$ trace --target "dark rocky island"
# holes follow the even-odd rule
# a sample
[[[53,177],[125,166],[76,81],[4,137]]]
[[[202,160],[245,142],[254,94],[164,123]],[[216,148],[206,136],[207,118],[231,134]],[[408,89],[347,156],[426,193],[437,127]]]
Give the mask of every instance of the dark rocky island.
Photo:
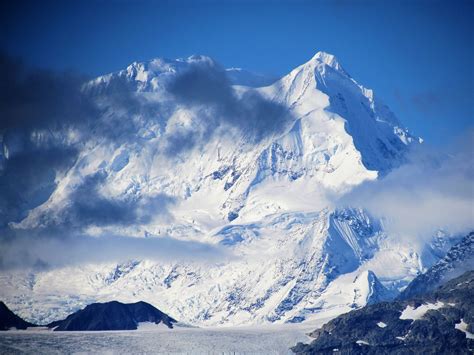
[[[173,323],[177,322],[176,320],[146,302],[141,302],[126,304],[115,301],[104,303],[97,303],[91,304],[80,310],[70,315],[65,320],[55,321],[47,326],[57,331],[95,331],[118,330],[136,330],[139,322],[151,322],[157,324],[162,323],[169,328],[173,328]]]
[[[26,329],[29,327],[34,327],[37,326],[24,320],[11,311],[1,300],[0,302],[0,330],[5,331],[3,330],[8,330],[13,328],[20,329]]]

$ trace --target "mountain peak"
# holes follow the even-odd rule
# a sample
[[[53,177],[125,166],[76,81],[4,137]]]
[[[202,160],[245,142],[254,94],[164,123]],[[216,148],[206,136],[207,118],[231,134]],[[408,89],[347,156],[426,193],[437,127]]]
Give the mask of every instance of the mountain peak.
[[[337,58],[333,55],[323,51],[319,51],[312,57],[311,62],[316,62],[327,65],[328,66],[338,71],[340,71],[344,72],[344,71]]]

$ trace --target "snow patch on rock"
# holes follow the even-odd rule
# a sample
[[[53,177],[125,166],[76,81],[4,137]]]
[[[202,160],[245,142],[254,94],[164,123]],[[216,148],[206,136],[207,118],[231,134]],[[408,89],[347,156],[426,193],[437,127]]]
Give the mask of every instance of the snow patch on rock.
[[[435,310],[446,306],[445,305],[444,303],[440,301],[439,301],[435,303],[429,303],[421,305],[417,307],[412,307],[414,306],[409,305],[403,310],[399,318],[403,320],[407,319],[409,320],[413,320],[413,321],[421,319],[429,310]]]

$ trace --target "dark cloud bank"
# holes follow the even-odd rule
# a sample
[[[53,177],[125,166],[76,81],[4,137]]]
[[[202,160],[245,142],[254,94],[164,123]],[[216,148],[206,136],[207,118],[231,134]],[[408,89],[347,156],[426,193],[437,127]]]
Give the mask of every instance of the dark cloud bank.
[[[168,237],[134,237],[115,235],[90,236],[85,234],[73,234],[69,231],[62,232],[57,230],[27,230],[4,233],[1,243],[0,256],[0,269],[7,270],[28,268],[47,269],[89,263],[98,263],[117,262],[131,260],[149,260],[171,262],[187,261],[204,263],[208,262],[212,263],[233,259],[231,253],[222,247],[194,241],[183,241]]]
[[[200,126],[204,125],[204,129],[199,136],[196,132],[184,129],[173,134],[168,140],[167,153],[172,155],[184,152],[205,140],[218,128],[224,124],[240,129],[249,141],[258,142],[266,137],[276,133],[282,132],[288,122],[292,121],[291,116],[287,108],[280,104],[267,99],[253,89],[240,94],[235,91],[229,78],[224,69],[211,60],[203,60],[191,63],[188,69],[176,76],[167,86],[167,90],[183,105],[197,109],[202,108],[200,120]]]
[[[2,138],[0,158],[0,226],[4,227],[7,222],[20,220],[25,217],[25,212],[45,201],[55,188],[54,178],[57,172],[72,166],[78,154],[77,146],[66,144],[62,138],[56,138],[54,132],[69,126],[81,125],[92,117],[97,117],[98,111],[93,102],[80,92],[80,84],[84,80],[75,74],[57,73],[41,70],[29,70],[21,62],[0,54],[0,62],[2,69],[0,73],[0,134]],[[46,133],[36,134],[42,131]]]
[[[107,108],[100,108],[96,103],[96,97],[82,89],[84,82],[88,79],[78,74],[28,68],[19,61],[0,53],[0,110],[1,114],[0,127],[0,227],[6,223],[23,219],[26,211],[44,202],[55,188],[55,177],[58,172],[65,171],[75,163],[82,144],[92,137],[108,139],[110,143],[120,142],[120,138],[131,120],[124,120],[119,117],[112,117],[107,121],[100,120]],[[101,95],[102,100],[132,107],[139,106],[137,99],[124,89],[115,89]],[[74,130],[77,139],[71,141],[66,134],[67,130]],[[115,98],[120,95],[121,101]]]
[[[169,196],[163,194],[159,194],[152,197],[134,197],[126,199],[108,198],[101,195],[99,189],[106,180],[107,174],[102,170],[97,173],[87,176],[84,181],[72,194],[69,198],[69,203],[60,216],[60,227],[66,226],[80,229],[91,225],[96,226],[130,225],[148,223],[154,217],[158,216],[171,218],[168,211],[168,207],[175,203],[175,199]]]

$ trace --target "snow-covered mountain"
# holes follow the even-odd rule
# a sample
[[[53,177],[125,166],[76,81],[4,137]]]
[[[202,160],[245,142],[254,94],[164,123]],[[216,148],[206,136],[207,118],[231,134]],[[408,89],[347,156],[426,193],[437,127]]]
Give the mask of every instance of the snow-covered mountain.
[[[419,275],[407,286],[399,296],[399,299],[403,300],[413,298],[422,294],[430,292],[450,280],[464,273],[464,272],[474,270],[474,232],[471,232],[451,248],[446,255],[424,273]]]
[[[335,208],[331,201],[365,181],[376,179],[403,163],[408,149],[420,142],[403,128],[394,115],[374,94],[351,78],[334,56],[319,51],[312,59],[268,86],[254,87],[263,78],[236,70],[224,70],[209,57],[199,56],[175,60],[157,59],[142,63],[134,63],[122,71],[102,76],[86,84],[82,90],[95,99],[101,110],[100,119],[89,124],[90,135],[76,130],[59,132],[64,142],[74,145],[80,151],[72,166],[56,175],[54,189],[45,202],[33,207],[24,218],[10,225],[16,230],[34,230],[56,226],[81,227],[86,234],[99,237],[106,235],[158,238],[170,237],[183,242],[208,243],[225,249],[233,257],[211,262],[131,260],[117,265],[106,262],[56,268],[3,271],[0,276],[0,297],[16,312],[27,319],[42,323],[53,321],[92,302],[116,299],[127,302],[143,299],[186,323],[201,325],[297,322],[325,315],[332,316],[392,296],[421,270],[435,262],[439,257],[437,250],[388,238],[382,223],[358,208]],[[2,142],[4,152],[8,152],[7,142]]]

